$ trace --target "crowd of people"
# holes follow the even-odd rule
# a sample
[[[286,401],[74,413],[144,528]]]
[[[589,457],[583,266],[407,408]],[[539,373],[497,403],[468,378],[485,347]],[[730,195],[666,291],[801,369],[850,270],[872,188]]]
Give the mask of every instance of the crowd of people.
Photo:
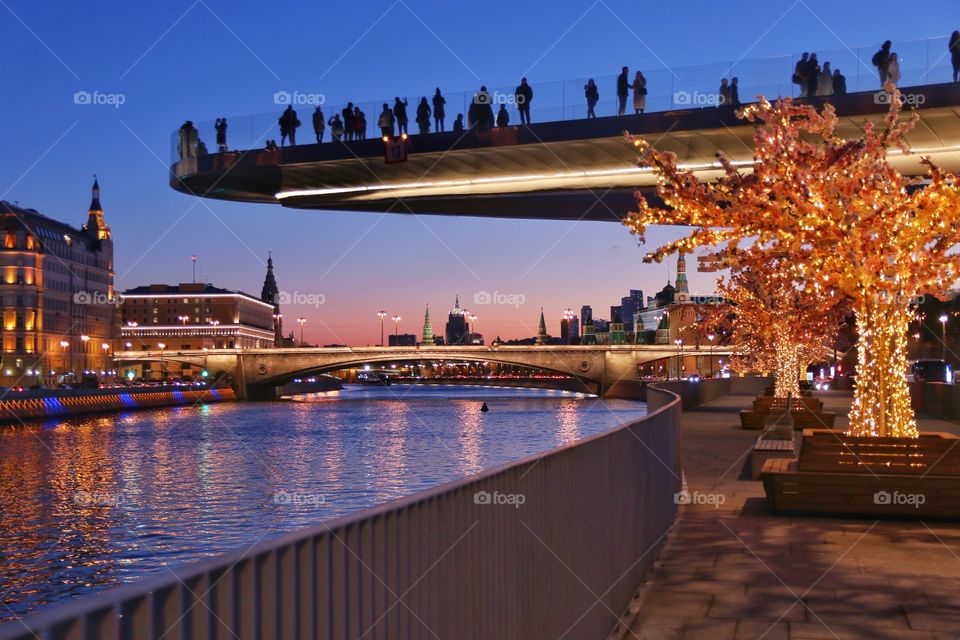
[[[475,93],[467,110],[466,123],[463,114],[457,114],[450,131],[459,133],[468,129],[488,129],[510,127],[509,103],[516,106],[520,125],[530,125],[534,92],[526,77],[522,79],[512,95],[493,97],[484,85]],[[804,52],[795,65],[791,80],[799,87],[799,97],[842,95],[847,93],[846,79],[839,69],[832,69],[829,60],[820,65],[816,52]],[[312,125],[316,143],[322,143],[329,126],[331,141],[365,140],[367,135],[367,118],[361,108],[351,103],[327,119],[320,105],[316,106],[312,115]],[[636,115],[644,113],[648,91],[646,78],[639,69],[630,79],[628,67],[624,66],[616,80],[617,116],[624,116],[632,92],[632,107]],[[417,104],[414,114],[419,135],[446,131],[446,99],[438,86],[430,100],[424,95]],[[408,134],[408,99],[395,97],[393,105],[384,102],[376,124],[384,138]],[[901,78],[900,61],[897,53],[892,51],[892,42],[887,39],[871,59],[883,87],[889,82],[896,86]],[[288,105],[279,118],[280,143],[268,139],[267,148],[296,144],[296,133],[301,123],[292,105]],[[180,128],[180,144],[181,158],[186,153],[206,154],[205,145],[198,137],[192,122],[188,121]],[[722,78],[716,101],[717,106],[740,106],[738,77]],[[960,81],[960,31],[953,31],[948,42],[954,82]],[[599,88],[591,77],[584,86],[588,120],[597,117],[595,110],[600,98]],[[218,152],[227,151],[227,118],[218,118],[214,126]],[[499,109],[494,113],[494,103],[499,104]]]

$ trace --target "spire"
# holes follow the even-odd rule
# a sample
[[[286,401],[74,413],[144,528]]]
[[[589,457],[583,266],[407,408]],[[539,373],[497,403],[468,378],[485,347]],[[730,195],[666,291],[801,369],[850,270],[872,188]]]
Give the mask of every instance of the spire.
[[[549,338],[547,331],[543,309],[541,306],[538,329],[538,334],[536,338],[536,345],[544,345],[548,343]]]
[[[680,252],[678,256],[675,293],[674,302],[681,303],[690,301],[689,291],[686,273],[686,265],[684,253]]]
[[[104,221],[102,207],[100,203],[100,189],[96,175],[94,181],[92,188],[92,197],[90,206],[88,210],[88,220],[84,228],[87,234],[98,240],[110,240],[110,228]]]
[[[421,346],[435,346],[436,344],[434,339],[429,310],[429,304],[427,304],[424,319]]]
[[[263,286],[261,292],[261,301],[274,305],[275,311],[279,311],[279,291],[273,269],[272,253],[268,252],[267,270]]]

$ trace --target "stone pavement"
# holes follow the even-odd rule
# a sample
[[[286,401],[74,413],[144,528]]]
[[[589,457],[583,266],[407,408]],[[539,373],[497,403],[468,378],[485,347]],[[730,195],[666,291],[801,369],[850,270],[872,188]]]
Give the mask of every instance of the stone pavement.
[[[656,569],[643,589],[641,609],[626,637],[633,639],[785,640],[856,639],[960,639],[960,524],[777,516],[768,511],[761,482],[748,479],[749,452],[759,432],[740,430],[738,410],[750,406],[750,396],[728,396],[683,415],[682,458],[688,489],[697,504],[684,506]],[[837,428],[846,428],[850,397],[839,392],[824,393],[825,410],[838,412]],[[940,420],[920,418],[920,430],[960,433],[960,425]]]

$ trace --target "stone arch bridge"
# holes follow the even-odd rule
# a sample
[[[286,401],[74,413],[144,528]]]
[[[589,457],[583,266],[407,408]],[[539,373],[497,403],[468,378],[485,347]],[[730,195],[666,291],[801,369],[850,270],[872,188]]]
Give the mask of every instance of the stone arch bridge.
[[[239,398],[244,399],[260,396],[265,389],[280,386],[294,378],[382,362],[445,361],[479,361],[522,366],[571,376],[582,382],[586,388],[604,397],[632,397],[640,383],[639,366],[678,357],[682,351],[675,345],[652,345],[502,346],[284,348],[280,349],[221,349],[205,351],[131,351],[117,352],[114,357],[119,364],[134,362],[178,362],[230,375]],[[690,345],[682,349],[683,356],[728,356],[731,351],[727,348]]]

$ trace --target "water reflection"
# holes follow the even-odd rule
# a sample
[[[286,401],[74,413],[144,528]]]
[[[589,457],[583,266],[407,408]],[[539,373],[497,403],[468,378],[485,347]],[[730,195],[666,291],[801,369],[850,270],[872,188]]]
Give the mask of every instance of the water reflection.
[[[597,410],[600,401],[544,391],[455,388],[348,388],[339,393],[300,397],[296,402],[242,403],[154,410],[44,422],[0,432],[0,599],[9,609],[0,608],[2,618],[142,576],[334,516],[341,515],[605,430],[640,415],[642,404],[604,401],[607,409]],[[483,400],[492,407],[489,413],[478,412]]]

